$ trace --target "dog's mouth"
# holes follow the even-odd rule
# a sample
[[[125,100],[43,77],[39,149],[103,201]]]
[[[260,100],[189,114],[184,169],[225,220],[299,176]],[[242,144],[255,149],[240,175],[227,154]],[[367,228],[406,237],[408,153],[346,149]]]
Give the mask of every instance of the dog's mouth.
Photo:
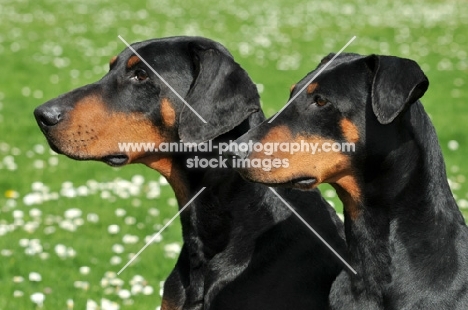
[[[127,155],[123,154],[115,154],[111,155],[108,155],[103,157],[99,160],[109,165],[114,167],[118,167],[123,166],[128,163],[129,159],[129,158]]]
[[[49,146],[52,150],[58,154],[64,154],[61,150],[61,149],[57,147],[55,143],[54,143],[52,139],[50,139],[46,134],[47,141]]]
[[[293,187],[301,189],[310,189],[314,187],[317,183],[317,179],[313,177],[302,177],[291,180],[289,183],[293,186],[291,187]]]
[[[273,187],[283,187],[294,188],[304,190],[308,190],[312,189],[317,186],[318,181],[316,178],[312,177],[298,177],[300,178],[295,178],[285,182],[260,182],[268,186]],[[247,176],[244,176],[245,179],[251,182],[259,182],[256,180],[254,180]]]
[[[63,149],[60,147],[58,147],[54,140],[47,137],[47,140],[50,147],[56,153],[64,155],[74,160],[85,161],[100,161],[105,163],[113,167],[120,167],[125,165],[129,163],[130,159],[128,155],[120,153],[106,155],[104,156],[95,156],[88,154],[79,154],[82,152],[72,152],[69,150]]]
[[[83,161],[100,161],[105,163],[113,167],[120,167],[125,165],[129,163],[129,158],[127,155],[123,154],[114,154],[103,156],[93,156],[85,155],[71,154],[67,152],[64,152],[57,148],[51,146],[52,150],[59,154],[65,155],[66,156],[74,160]]]
[[[109,165],[109,166],[116,167],[120,167],[125,165],[129,163],[129,158],[127,155],[123,154],[114,154],[103,156],[98,157],[90,156],[85,156],[79,155],[62,153],[65,155],[70,158],[74,160],[83,161],[100,161]]]

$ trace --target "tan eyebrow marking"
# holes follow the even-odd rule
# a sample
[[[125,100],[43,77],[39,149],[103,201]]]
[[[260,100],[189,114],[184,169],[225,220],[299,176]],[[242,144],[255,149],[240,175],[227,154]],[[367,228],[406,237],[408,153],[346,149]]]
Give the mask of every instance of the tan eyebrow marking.
[[[318,84],[316,83],[312,83],[308,85],[307,88],[307,93],[310,94],[317,88]]]
[[[294,85],[291,85],[290,89],[290,93],[292,93],[294,90],[296,86],[296,84],[292,84]]]
[[[135,55],[134,55],[130,57],[127,62],[127,68],[129,69],[141,61],[139,57]]]
[[[110,59],[109,64],[111,67],[117,60],[118,56],[114,56]]]

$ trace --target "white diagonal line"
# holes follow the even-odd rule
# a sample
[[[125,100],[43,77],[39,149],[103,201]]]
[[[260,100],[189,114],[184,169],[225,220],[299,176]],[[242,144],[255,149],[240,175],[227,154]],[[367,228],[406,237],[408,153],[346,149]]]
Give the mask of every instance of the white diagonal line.
[[[166,81],[165,80],[153,67],[147,63],[145,59],[139,55],[133,47],[128,43],[119,35],[118,36],[118,37],[135,55],[139,57],[139,58],[145,65],[149,67],[152,72],[179,98],[189,109],[199,117],[202,122],[206,124],[207,123],[203,118],[197,111],[193,109],[191,105],[187,103],[185,99],[181,97],[175,89]]]
[[[271,123],[279,114],[283,112],[283,110],[287,108],[290,103],[296,99],[298,95],[302,93],[315,79],[315,78],[323,72],[347,47],[353,42],[356,37],[357,36],[353,36],[343,48],[337,53],[333,56],[331,60],[326,63],[319,71],[319,72],[314,75],[294,96],[287,102],[283,108],[272,117],[267,123]]]
[[[272,188],[270,186],[269,188],[286,206],[304,223],[319,239],[320,240],[334,253],[354,274],[358,274],[357,273],[336,251],[315,231],[298,213]]]
[[[149,240],[146,244],[136,255],[132,257],[128,263],[116,274],[119,275],[149,246],[172,222],[193,202],[202,192],[202,191],[206,189],[206,187],[202,187],[198,193],[184,205],[184,207],[180,209],[174,217],[166,223],[163,228]]]

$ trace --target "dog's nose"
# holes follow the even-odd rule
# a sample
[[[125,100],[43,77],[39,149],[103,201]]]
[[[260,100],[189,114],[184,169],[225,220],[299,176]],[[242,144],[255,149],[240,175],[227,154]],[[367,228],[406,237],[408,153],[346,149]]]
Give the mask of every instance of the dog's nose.
[[[63,116],[63,112],[59,106],[55,105],[47,105],[45,104],[35,109],[34,114],[36,119],[38,123],[41,127],[50,127],[56,125],[62,120]]]

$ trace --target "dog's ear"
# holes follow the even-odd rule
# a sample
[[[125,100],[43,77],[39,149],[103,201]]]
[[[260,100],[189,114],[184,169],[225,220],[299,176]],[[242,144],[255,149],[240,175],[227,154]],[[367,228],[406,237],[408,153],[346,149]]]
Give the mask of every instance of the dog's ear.
[[[374,113],[381,124],[389,124],[409,105],[415,102],[424,95],[429,85],[429,81],[417,63],[409,59],[390,56],[384,56],[372,55],[365,58],[368,66],[373,73],[373,78],[371,94],[372,106]]]
[[[329,53],[328,55],[322,58],[318,66],[317,67],[317,68],[329,62],[336,54],[334,53]]]
[[[233,129],[253,113],[260,110],[259,97],[256,87],[247,74],[233,59],[231,55],[221,46],[211,46],[206,48],[193,43],[190,47],[192,53],[196,76],[184,100],[208,123],[204,123],[196,114],[187,107],[184,108],[179,117],[179,135],[182,141],[199,143],[212,139]]]

